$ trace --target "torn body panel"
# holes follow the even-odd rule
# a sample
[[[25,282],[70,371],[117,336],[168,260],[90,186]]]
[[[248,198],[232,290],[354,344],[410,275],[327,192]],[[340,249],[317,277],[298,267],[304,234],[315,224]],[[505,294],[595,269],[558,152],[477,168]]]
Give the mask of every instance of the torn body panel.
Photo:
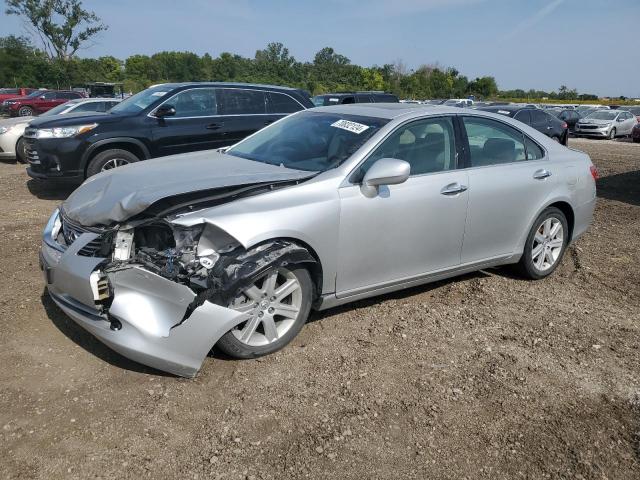
[[[50,296],[61,309],[83,328],[109,347],[131,359],[152,367],[178,375],[191,377],[196,374],[207,354],[220,337],[245,319],[243,314],[205,300],[190,310],[187,319],[187,311],[197,295],[188,287],[146,270],[138,265],[127,265],[107,273],[112,294],[108,302],[103,303],[96,300],[91,288],[91,275],[109,266],[109,258],[78,256],[79,251],[95,238],[95,234],[84,233],[62,252],[44,242],[40,258]]]

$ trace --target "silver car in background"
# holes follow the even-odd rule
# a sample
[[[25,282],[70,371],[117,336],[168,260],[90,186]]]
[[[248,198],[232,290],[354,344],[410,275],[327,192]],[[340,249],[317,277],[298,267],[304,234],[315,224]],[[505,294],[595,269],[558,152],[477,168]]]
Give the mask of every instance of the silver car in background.
[[[17,160],[22,163],[26,163],[26,156],[23,139],[24,132],[30,121],[37,117],[29,116],[21,116],[13,118],[0,119],[0,159]],[[55,107],[38,116],[41,117],[48,117],[73,113],[94,112],[106,112],[122,100],[118,99],[110,98],[83,98],[69,101]]]
[[[92,176],[53,213],[45,229],[40,258],[50,296],[63,311],[102,342],[131,359],[179,375],[194,376],[213,345],[235,358],[251,358],[274,352],[289,343],[302,328],[310,312],[492,266],[517,264],[525,277],[538,280],[551,274],[560,262],[567,246],[586,231],[593,217],[596,171],[587,154],[566,148],[528,126],[501,115],[452,107],[393,104],[366,104],[317,108],[290,115],[240,142],[224,152],[203,151],[134,164]]]
[[[622,110],[597,110],[578,120],[575,127],[575,135],[580,136],[595,137],[613,139],[617,137],[631,135],[633,128],[638,121],[636,117],[629,112]]]

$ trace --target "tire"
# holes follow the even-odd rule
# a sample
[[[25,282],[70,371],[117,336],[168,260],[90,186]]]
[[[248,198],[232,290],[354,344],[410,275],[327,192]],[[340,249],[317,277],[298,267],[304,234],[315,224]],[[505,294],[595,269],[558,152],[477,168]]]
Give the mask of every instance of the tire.
[[[268,270],[265,275],[252,284],[254,299],[249,298],[245,293],[240,293],[241,300],[237,297],[230,302],[229,308],[247,312],[251,318],[235,327],[220,338],[216,345],[221,351],[233,358],[244,359],[255,358],[276,352],[288,344],[300,331],[306,322],[312,305],[314,286],[308,270],[304,268],[294,268],[280,267]],[[263,295],[270,290],[267,281],[275,275],[274,285],[284,286],[284,283],[296,279],[299,288],[278,301],[272,301],[275,296],[267,296],[260,300],[258,294]],[[287,316],[283,316],[269,312],[277,311],[277,305],[291,307],[282,311],[287,312]],[[294,314],[292,309],[298,309],[294,319],[286,317]],[[270,329],[266,325],[271,325]]]
[[[15,151],[16,157],[16,161],[23,164],[27,162],[25,146],[24,142],[23,137],[21,137],[16,144]]]
[[[139,161],[140,159],[132,153],[126,150],[120,149],[110,149],[101,152],[94,156],[90,161],[86,170],[86,176],[89,177],[101,172],[107,170],[121,166]]]
[[[19,108],[18,112],[18,116],[33,116],[34,112],[32,107],[28,106],[23,106]]]
[[[608,136],[609,141],[610,140],[614,140],[616,136],[616,130],[614,126],[610,132]]]
[[[540,214],[534,223],[527,237],[523,254],[518,265],[522,275],[529,279],[538,280],[550,276],[560,263],[567,247],[569,231],[566,217],[562,211],[554,207],[549,207]],[[561,228],[554,235],[553,230],[558,223]],[[551,232],[546,228],[551,226]]]

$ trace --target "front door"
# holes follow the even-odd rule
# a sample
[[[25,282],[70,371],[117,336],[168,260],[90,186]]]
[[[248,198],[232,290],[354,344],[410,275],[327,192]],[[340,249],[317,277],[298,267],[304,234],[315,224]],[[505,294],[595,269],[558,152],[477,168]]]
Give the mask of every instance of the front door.
[[[154,142],[153,156],[163,156],[187,152],[218,148],[226,145],[227,128],[223,117],[219,115],[216,97],[215,88],[195,88],[182,91],[166,101],[163,105],[172,105],[176,111],[175,115],[162,118],[150,117],[152,134]]]
[[[467,171],[456,169],[456,145],[452,116],[415,120],[399,127],[365,161],[352,179],[355,184],[341,188],[339,193],[341,202],[339,249],[339,260],[336,289],[339,298],[388,284],[396,283],[423,274],[453,267],[459,264],[467,209]],[[364,196],[358,183],[374,162],[382,158],[397,158],[410,162],[411,177],[402,184],[380,187],[376,196]]]

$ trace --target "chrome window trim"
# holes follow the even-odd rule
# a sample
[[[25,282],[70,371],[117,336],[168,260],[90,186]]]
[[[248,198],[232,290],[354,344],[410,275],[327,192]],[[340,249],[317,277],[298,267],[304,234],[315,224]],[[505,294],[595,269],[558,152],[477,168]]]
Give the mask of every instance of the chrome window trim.
[[[383,137],[374,145],[369,150],[363,157],[351,170],[346,173],[344,180],[339,187],[341,188],[360,184],[354,183],[349,179],[361,165],[368,160],[368,159],[377,148],[400,128],[410,123],[418,121],[448,117],[452,119],[458,115],[454,113],[449,113],[445,114],[428,115],[421,117],[413,117],[400,123]],[[416,175],[410,175],[409,178],[416,177],[421,177],[427,175],[432,175],[435,173],[441,173],[461,170],[458,168],[453,168],[455,169],[446,170],[439,172],[433,172]],[[455,142],[455,132],[454,134],[454,144]],[[456,154],[456,164],[458,159]],[[454,133],[455,131],[455,123],[454,126]]]
[[[279,93],[287,96],[300,105],[302,110],[308,109],[300,102],[289,94],[279,91],[253,88],[231,87],[225,86],[221,87],[215,86],[195,87],[185,89],[175,93],[162,102],[150,111],[147,115],[148,118],[159,119],[154,114],[160,107],[183,92],[194,90],[212,89],[215,90],[221,89],[230,90],[241,90],[256,91],[265,93],[265,111],[267,107],[267,100],[266,93]],[[171,117],[167,118],[176,120],[185,119],[210,118],[219,117],[230,117],[253,116],[282,115],[289,115],[297,112],[292,112],[288,113],[277,113],[233,114],[221,114],[201,116],[185,117]]]

